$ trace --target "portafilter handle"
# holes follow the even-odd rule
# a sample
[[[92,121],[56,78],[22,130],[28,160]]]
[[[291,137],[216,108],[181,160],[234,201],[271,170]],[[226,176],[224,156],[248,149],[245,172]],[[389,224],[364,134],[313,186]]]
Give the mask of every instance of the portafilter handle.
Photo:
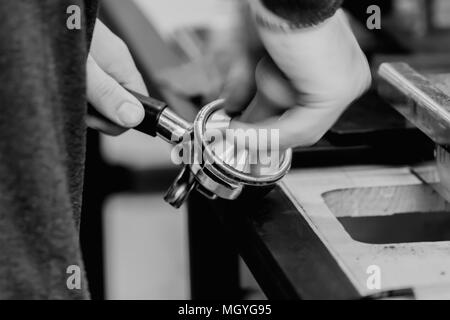
[[[137,126],[134,129],[154,137],[159,136],[164,140],[172,144],[178,144],[188,135],[193,125],[189,123],[169,109],[166,103],[152,97],[146,96],[130,90],[128,90],[132,95],[138,99],[144,108],[145,116],[142,122]],[[88,113],[104,121],[112,124],[112,122],[93,108],[91,106]]]

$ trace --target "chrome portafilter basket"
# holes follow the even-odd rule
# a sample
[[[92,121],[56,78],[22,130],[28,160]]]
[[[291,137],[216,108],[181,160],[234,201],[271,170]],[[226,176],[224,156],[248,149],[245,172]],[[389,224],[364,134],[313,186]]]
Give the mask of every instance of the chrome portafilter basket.
[[[192,131],[192,142],[190,146],[192,163],[187,163],[165,196],[165,200],[175,207],[181,206],[194,188],[210,199],[217,199],[236,200],[247,188],[271,186],[284,177],[290,168],[292,157],[292,150],[288,149],[279,158],[279,164],[274,168],[264,168],[267,170],[258,170],[257,158],[252,162],[252,154],[246,147],[227,140],[227,136],[221,136],[216,133],[229,129],[231,119],[223,110],[223,100],[216,100],[202,108],[194,121]],[[216,130],[214,137],[216,140],[212,142],[208,132]]]
[[[292,150],[288,149],[280,155],[276,154],[270,165],[263,165],[258,155],[254,153],[255,149],[244,143],[236,143],[229,138],[227,133],[234,132],[230,127],[231,119],[223,110],[223,100],[216,100],[201,108],[192,125],[168,109],[164,102],[129,91],[143,104],[146,114],[144,120],[136,129],[152,136],[158,136],[172,144],[177,150],[181,150],[184,166],[165,196],[165,200],[178,209],[186,200],[190,193],[195,189],[205,196],[210,199],[218,199],[235,200],[249,189],[268,189],[285,176],[290,168],[292,157]]]

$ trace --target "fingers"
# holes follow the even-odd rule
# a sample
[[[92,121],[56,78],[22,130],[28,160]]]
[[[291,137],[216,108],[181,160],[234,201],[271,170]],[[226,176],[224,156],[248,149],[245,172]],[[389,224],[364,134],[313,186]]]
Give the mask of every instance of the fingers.
[[[234,113],[246,108],[242,116],[242,120],[248,122],[255,122],[273,115],[279,115],[283,112],[296,104],[297,93],[291,83],[269,57],[265,57],[258,63],[256,67],[250,67],[244,68],[239,65],[235,73],[231,70],[223,96],[226,98],[225,109],[230,113]],[[250,95],[254,94],[256,86],[260,97],[268,101],[267,103],[255,105],[254,101],[249,105],[251,99]]]
[[[143,120],[145,113],[142,105],[135,97],[126,90],[113,78],[99,67],[93,57],[89,55],[87,62],[87,96],[88,100],[98,112],[114,123],[124,128],[131,128],[136,126]],[[94,121],[90,119],[87,124],[99,130],[107,130],[110,125],[105,124],[99,125],[99,121]],[[115,129],[107,133],[117,134],[117,127]]]
[[[128,130],[111,122],[88,114],[86,117],[86,125],[90,128],[94,129],[110,136],[116,136],[120,135],[126,131]]]
[[[239,118],[232,121],[230,127],[232,129],[255,130],[257,136],[267,132],[275,132],[279,139],[278,143],[272,143],[271,145],[277,146],[282,150],[294,147],[303,147],[310,146],[318,142],[320,139],[337,120],[342,112],[335,109],[325,108],[294,107],[285,112],[281,117],[274,116],[263,121],[254,123],[242,122]]]
[[[297,85],[280,70],[270,58],[266,58],[259,63],[257,68],[256,77],[258,92],[255,98],[239,119],[233,120],[231,127],[256,130],[257,135],[259,130],[273,130],[279,133],[279,148],[284,149],[295,147],[305,147],[315,144],[337,120],[345,109],[357,95],[348,93],[348,88],[328,90],[328,86],[324,89],[317,82],[312,85],[308,83],[303,87]],[[339,78],[335,81],[340,81],[342,86],[346,86],[345,78]],[[327,72],[325,76],[318,79],[324,78],[323,82],[327,81]],[[357,79],[356,84],[365,83]],[[349,87],[354,88],[353,83],[349,83]],[[358,96],[361,90],[357,90]]]
[[[243,113],[240,119],[245,122],[259,122],[265,119],[275,116],[280,116],[283,112],[297,104],[297,91],[293,88],[291,83],[278,68],[269,57],[265,57],[258,64],[255,75],[258,90],[256,95],[252,102]]]
[[[255,83],[254,66],[245,59],[240,59],[232,64],[231,68],[225,80],[224,87],[222,91],[221,97],[225,99],[224,109],[229,113],[235,113],[240,111],[249,104],[254,93],[256,85]]]
[[[94,31],[90,54],[97,63],[99,67],[123,86],[144,95],[149,95],[142,77],[135,64],[132,56],[126,44],[118,37],[109,30],[98,18],[96,24]]]
[[[88,116],[85,121],[89,127],[96,129],[110,135],[117,135],[139,124],[143,119],[145,114],[142,106],[138,100],[124,89],[124,87],[148,96],[147,90],[142,77],[137,69],[132,57],[125,43],[108,29],[101,21],[97,19],[92,41],[90,53],[87,63],[87,94],[88,100],[98,112],[111,121],[92,116]]]

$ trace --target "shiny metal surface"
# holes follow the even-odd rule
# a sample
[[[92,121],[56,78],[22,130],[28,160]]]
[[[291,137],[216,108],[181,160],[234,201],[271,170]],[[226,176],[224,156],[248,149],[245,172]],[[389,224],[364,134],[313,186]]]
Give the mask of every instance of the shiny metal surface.
[[[214,118],[214,114],[222,109],[223,104],[223,100],[217,100],[204,107],[199,113],[194,123],[194,138],[196,143],[203,145],[203,156],[209,165],[208,168],[217,176],[223,179],[231,179],[231,181],[242,183],[247,185],[260,186],[274,184],[285,176],[288,171],[289,171],[292,159],[292,150],[290,149],[284,152],[280,159],[280,165],[269,174],[261,175],[255,175],[256,171],[246,172],[235,166],[232,166],[228,164],[212,150],[211,146],[206,143],[205,132],[208,126],[208,121],[212,118]]]
[[[440,194],[450,202],[450,97],[448,85],[450,79],[450,75],[434,75],[426,77],[418,73],[408,65],[404,63],[384,63],[380,67],[378,72],[380,76],[379,91],[380,95],[384,98],[409,121],[420,129],[432,139],[436,144],[436,150],[435,154],[436,164],[436,177],[432,172],[416,170],[413,171],[425,182],[433,186],[439,194]]]
[[[203,167],[199,165],[191,165],[191,170],[199,184],[205,189],[220,198],[230,200],[235,200],[241,193],[243,189],[242,185],[236,182],[231,181],[225,178],[219,176],[211,170],[211,166],[207,166]],[[207,196],[210,198],[212,196]]]
[[[188,166],[185,166],[177,177],[172,185],[165,194],[164,199],[167,203],[171,204],[173,207],[177,208],[181,207],[186,200],[190,193],[197,185],[197,183]]]
[[[186,163],[183,169],[165,195],[165,200],[178,209],[185,201],[192,190],[196,189],[205,196],[211,199],[220,198],[230,200],[236,200],[247,186],[265,186],[274,184],[282,178],[289,170],[292,157],[292,151],[288,150],[281,156],[281,164],[268,174],[260,175],[244,171],[244,166],[232,166],[215,154],[210,143],[205,135],[206,129],[225,129],[229,127],[231,119],[222,110],[223,100],[217,100],[205,106],[198,114],[193,125],[188,123],[169,110],[164,110],[159,119],[157,131],[159,136],[170,143],[177,144],[193,138],[191,132],[195,133],[192,141],[188,142],[193,157],[188,158],[196,160],[191,163]]]
[[[192,125],[180,117],[170,110],[166,108],[161,114],[158,120],[157,129],[157,135],[167,142],[173,144],[177,144],[184,140],[182,139],[187,136],[192,128]]]
[[[378,73],[380,77],[379,86],[379,93],[385,99],[400,113],[415,126],[419,128],[435,142],[440,145],[450,145],[450,96],[445,93],[434,85],[430,80],[417,72],[408,65],[404,63],[383,63],[380,67]]]

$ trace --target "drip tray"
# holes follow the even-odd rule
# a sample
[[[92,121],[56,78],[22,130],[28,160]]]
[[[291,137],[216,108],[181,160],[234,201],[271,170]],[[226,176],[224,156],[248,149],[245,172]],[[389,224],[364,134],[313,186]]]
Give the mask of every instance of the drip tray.
[[[450,204],[434,190],[433,186],[425,185],[412,185],[410,186],[377,187],[335,190],[323,194],[324,201],[350,236],[356,241],[373,244],[412,243],[421,242],[450,241]]]
[[[355,241],[373,244],[402,243],[423,242],[450,241],[450,211],[448,212],[406,213],[394,214],[389,216],[367,217],[343,217],[338,219],[345,229]]]

